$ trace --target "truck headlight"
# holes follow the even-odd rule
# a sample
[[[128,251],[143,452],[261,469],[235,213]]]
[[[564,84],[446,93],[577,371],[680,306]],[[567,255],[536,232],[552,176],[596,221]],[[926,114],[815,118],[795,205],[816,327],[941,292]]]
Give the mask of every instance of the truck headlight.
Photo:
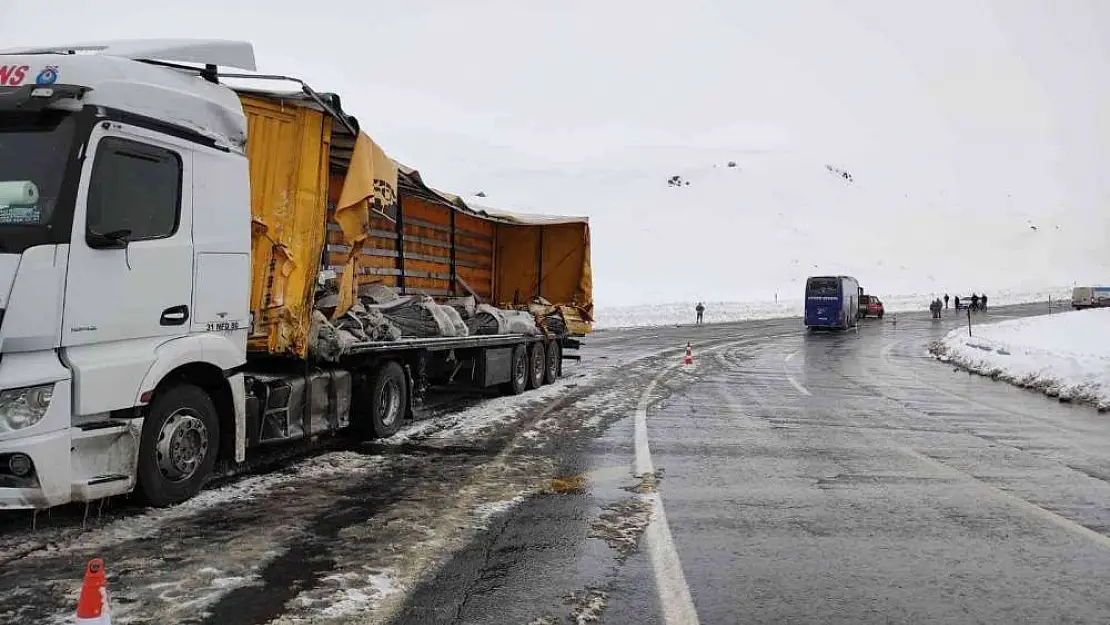
[[[52,398],[53,384],[40,386],[0,391],[0,431],[13,431],[32,426],[41,420],[49,407]]]

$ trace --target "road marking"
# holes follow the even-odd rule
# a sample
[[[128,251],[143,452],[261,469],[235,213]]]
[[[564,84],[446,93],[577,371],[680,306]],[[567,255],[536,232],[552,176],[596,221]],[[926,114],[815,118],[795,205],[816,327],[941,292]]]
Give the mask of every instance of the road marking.
[[[653,569],[665,624],[670,625],[699,625],[699,621],[666,517],[661,495],[657,492],[640,495],[652,505],[653,519],[645,531],[645,539]],[[635,413],[634,454],[634,470],[636,475],[652,474],[656,471],[651,456],[647,428],[647,411],[651,401],[651,395],[663,377],[681,369],[681,364],[666,366],[645,388],[640,397]],[[705,348],[703,352],[713,352],[750,341],[754,343],[785,338],[794,334],[784,334],[759,337],[726,337],[733,339]]]
[[[1037,505],[1014,494],[988,484],[972,475],[912,449],[902,448],[903,452],[930,465],[961,477],[975,482],[988,491],[998,495],[1037,517],[1071,533],[1090,540],[1106,548],[1110,548],[1110,537],[1090,529],[1076,522]]]
[[[802,393],[807,396],[812,396],[812,393],[798,382],[793,376],[788,374],[787,377],[788,382],[796,389]]]
[[[783,370],[786,374],[787,381],[796,389],[803,394],[807,396],[812,396],[812,393],[802,385],[791,375],[785,371],[785,365]],[[785,357],[784,362],[788,362],[801,351],[800,350],[796,350]]]
[[[699,621],[666,518],[661,495],[657,492],[644,495],[653,508],[653,519],[645,531],[645,538],[654,573],[664,620],[667,625],[698,625]],[[669,367],[649,383],[642,393],[635,414],[635,451],[634,468],[637,475],[651,474],[655,471],[650,452],[647,431],[647,410],[654,390],[659,380],[670,371]]]

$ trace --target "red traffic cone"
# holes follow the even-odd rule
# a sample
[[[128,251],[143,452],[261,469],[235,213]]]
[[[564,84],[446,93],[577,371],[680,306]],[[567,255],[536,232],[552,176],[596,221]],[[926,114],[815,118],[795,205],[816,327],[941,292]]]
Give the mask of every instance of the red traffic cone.
[[[684,357],[683,365],[691,365],[694,363],[692,351],[692,347],[689,342],[686,347],[685,357]]]
[[[80,592],[75,623],[90,625],[111,625],[111,621],[107,591],[107,582],[102,559],[97,558],[89,560]]]

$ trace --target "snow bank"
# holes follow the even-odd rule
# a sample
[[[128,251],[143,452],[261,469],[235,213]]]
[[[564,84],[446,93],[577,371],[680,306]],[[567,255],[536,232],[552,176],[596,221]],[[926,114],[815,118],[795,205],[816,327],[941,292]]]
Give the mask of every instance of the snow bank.
[[[968,337],[966,327],[954,330],[932,347],[932,353],[940,360],[954,363],[964,368],[1023,386],[1037,389],[1063,400],[1075,400],[1097,404],[1101,410],[1110,408],[1110,309],[1094,309],[1018,319],[973,327],[973,337]]]
[[[595,328],[611,328],[653,326],[669,326],[692,323],[694,319],[694,307],[697,302],[685,302],[612,307],[597,307]],[[707,308],[705,318],[707,323],[718,323],[802,316],[804,309],[804,301],[800,293],[789,297],[780,296],[779,301],[745,302],[705,302]],[[1070,300],[1071,290],[1065,289],[1047,289],[1037,292],[988,291],[990,306],[997,306],[1047,301],[1050,297],[1054,300]],[[933,294],[885,295],[881,293],[874,293],[879,296],[888,312],[927,312],[929,302],[944,293]],[[962,297],[971,293],[950,293]]]

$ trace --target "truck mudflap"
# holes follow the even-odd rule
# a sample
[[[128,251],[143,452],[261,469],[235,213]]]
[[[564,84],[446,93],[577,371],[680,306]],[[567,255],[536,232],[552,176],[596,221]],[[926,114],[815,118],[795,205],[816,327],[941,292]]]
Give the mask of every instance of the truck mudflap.
[[[562,350],[562,359],[564,360],[581,361],[581,355],[574,353],[568,353],[568,350],[579,350],[583,343],[577,339],[569,337],[565,337],[559,340]]]

